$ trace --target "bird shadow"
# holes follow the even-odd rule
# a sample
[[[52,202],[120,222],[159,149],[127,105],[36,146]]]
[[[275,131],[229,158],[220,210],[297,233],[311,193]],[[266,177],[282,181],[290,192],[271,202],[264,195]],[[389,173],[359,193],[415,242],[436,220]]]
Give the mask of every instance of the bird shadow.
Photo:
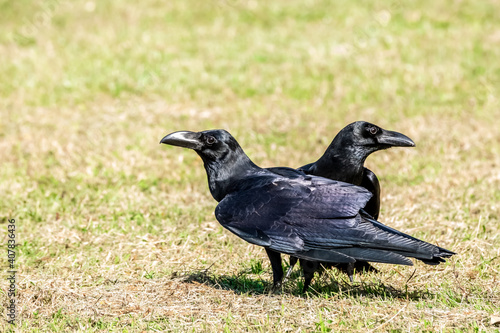
[[[373,281],[362,280],[358,282],[351,283],[342,277],[336,276],[317,276],[306,293],[302,293],[303,285],[303,279],[300,272],[293,273],[280,290],[271,292],[272,288],[272,283],[260,277],[255,278],[255,274],[248,273],[248,270],[243,270],[234,275],[218,275],[212,274],[206,270],[202,270],[184,275],[182,279],[185,283],[201,283],[216,289],[232,291],[237,294],[255,295],[280,294],[287,294],[303,298],[312,297],[321,297],[352,298],[365,297],[381,299],[403,299],[417,301],[425,299],[432,299],[435,295],[427,289],[423,290],[410,290],[406,283],[403,288],[396,288],[379,280]]]
[[[402,288],[397,288],[387,283],[380,281],[373,282],[373,281],[368,282],[364,281],[350,283],[343,281],[334,281],[328,284],[317,282],[312,285],[308,294],[325,297],[330,296],[340,298],[357,298],[361,297],[366,298],[374,298],[386,300],[391,299],[403,299],[415,301],[430,299],[435,295],[428,290],[409,290],[408,285],[406,285]]]
[[[248,276],[249,274],[245,271],[240,272],[236,275],[216,275],[208,273],[206,270],[190,273],[183,277],[183,281],[187,283],[191,283],[195,282],[204,284],[217,289],[232,291],[237,294],[245,294],[260,295],[267,294],[271,288],[271,284],[261,279],[256,279]]]

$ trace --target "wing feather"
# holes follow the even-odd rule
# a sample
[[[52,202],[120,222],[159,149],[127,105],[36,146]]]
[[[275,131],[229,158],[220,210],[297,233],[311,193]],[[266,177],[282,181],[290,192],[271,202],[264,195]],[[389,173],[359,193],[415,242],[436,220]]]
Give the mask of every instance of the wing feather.
[[[315,176],[298,176],[294,179],[279,177],[275,172],[273,177],[266,179],[261,178],[243,190],[233,192],[221,200],[215,211],[216,218],[224,227],[250,243],[266,247],[278,252],[290,254],[302,259],[343,263],[353,262],[357,260],[407,265],[413,264],[405,257],[413,257],[434,265],[443,260],[439,257],[450,257],[453,253],[400,232],[372,219],[362,211],[371,196],[370,192],[360,187]]]

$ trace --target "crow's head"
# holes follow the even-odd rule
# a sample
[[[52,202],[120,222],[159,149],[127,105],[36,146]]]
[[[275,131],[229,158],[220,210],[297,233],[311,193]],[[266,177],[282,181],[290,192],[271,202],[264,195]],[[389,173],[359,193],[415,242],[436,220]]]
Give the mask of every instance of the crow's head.
[[[400,133],[383,129],[373,124],[363,121],[357,121],[345,127],[339,134],[343,138],[344,144],[349,144],[365,151],[369,154],[375,151],[397,146],[402,147],[414,147],[415,143],[408,137]]]
[[[209,187],[214,198],[219,201],[230,191],[237,179],[245,176],[251,170],[258,168],[248,157],[244,152],[236,140],[226,130],[209,130],[200,132],[180,131],[172,133],[164,137],[160,142],[161,143],[193,149],[202,158],[207,174],[209,183]]]
[[[160,143],[192,149],[198,153],[205,162],[216,161],[221,161],[225,160],[233,155],[237,155],[244,154],[243,151],[236,140],[226,130],[208,130],[203,132],[180,131],[169,134],[162,139]]]

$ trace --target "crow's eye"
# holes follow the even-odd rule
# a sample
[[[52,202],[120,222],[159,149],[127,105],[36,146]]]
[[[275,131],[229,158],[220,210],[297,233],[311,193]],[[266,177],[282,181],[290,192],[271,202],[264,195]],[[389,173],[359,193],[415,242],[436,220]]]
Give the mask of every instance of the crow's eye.
[[[217,139],[216,141],[215,137],[211,136],[207,136],[205,139],[206,144],[210,145],[210,146],[214,144],[215,142],[216,144]]]
[[[373,135],[377,134],[378,130],[378,128],[374,127],[370,127],[369,130],[369,132]]]

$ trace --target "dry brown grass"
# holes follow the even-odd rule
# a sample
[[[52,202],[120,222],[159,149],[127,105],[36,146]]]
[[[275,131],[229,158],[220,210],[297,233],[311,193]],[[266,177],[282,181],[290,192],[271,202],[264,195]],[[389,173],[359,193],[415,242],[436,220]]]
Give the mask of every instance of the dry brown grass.
[[[5,230],[8,217],[18,220],[18,326],[14,328],[1,321],[0,330],[53,332],[58,331],[263,331],[499,331],[489,318],[500,313],[500,133],[498,45],[499,9],[497,3],[447,3],[448,15],[439,3],[409,4],[393,7],[345,2],[340,7],[320,1],[294,3],[243,1],[203,4],[145,2],[141,5],[104,2],[91,11],[87,1],[62,4],[54,9],[50,23],[38,27],[34,42],[12,39],[8,32],[0,34],[1,52],[17,58],[0,64],[0,161],[1,225]],[[299,294],[302,279],[297,271],[278,295],[267,295],[272,274],[263,249],[245,243],[222,228],[212,215],[216,203],[209,194],[201,161],[194,153],[157,144],[164,134],[183,129],[227,128],[239,141],[249,156],[260,166],[298,166],[316,159],[343,125],[361,119],[407,134],[418,144],[415,148],[390,150],[372,155],[366,163],[381,179],[383,194],[381,222],[458,253],[444,265],[432,267],[417,263],[412,267],[378,266],[380,274],[357,275],[354,285],[333,270],[315,279],[310,294]],[[14,31],[21,31],[25,21],[11,14],[19,9],[4,4],[3,22]],[[2,279],[0,301],[7,304],[6,281]],[[25,17],[34,17],[33,9],[26,8]]]
[[[97,109],[88,111],[86,118],[67,113],[65,128],[79,124],[87,130],[64,135],[64,129],[47,126],[56,119],[48,118],[34,126],[27,115],[19,127],[24,149],[33,157],[22,162],[11,149],[5,156],[9,163],[24,163],[29,176],[17,176],[3,182],[4,189],[24,188],[13,196],[18,200],[32,203],[12,211],[11,216],[33,209],[41,219],[39,223],[25,213],[20,219],[19,241],[25,242],[19,262],[19,316],[26,327],[38,327],[42,331],[59,330],[142,329],[213,331],[227,330],[288,331],[320,330],[324,328],[359,330],[371,329],[438,330],[475,325],[480,329],[488,329],[490,319],[500,304],[498,285],[499,268],[498,203],[499,173],[498,134],[491,130],[493,120],[454,121],[446,135],[442,135],[443,118],[434,116],[419,117],[390,126],[410,135],[418,144],[416,149],[386,151],[370,158],[370,167],[380,172],[384,187],[382,222],[458,252],[447,264],[433,267],[417,263],[414,268],[377,265],[381,273],[358,277],[354,285],[348,284],[344,277],[333,272],[316,279],[311,295],[299,295],[301,276],[295,275],[280,295],[266,295],[271,276],[265,253],[259,248],[247,244],[222,229],[213,216],[214,201],[209,195],[202,166],[196,155],[158,146],[157,141],[166,131],[160,126],[170,106],[155,102],[144,106],[143,117],[138,117],[131,132],[120,133],[121,122],[105,123],[106,116]],[[128,150],[116,146],[117,141],[124,147],[132,143],[131,133],[150,144],[138,144],[144,151]],[[286,147],[281,145],[255,159],[260,164],[265,164]],[[133,104],[120,110],[125,123],[139,111]],[[43,161],[52,154],[60,164],[43,169]],[[159,179],[158,183],[141,190],[138,184],[143,179]],[[106,177],[94,172],[100,163],[106,163]],[[190,118],[182,128],[196,128],[196,118]],[[52,176],[59,182],[44,184],[43,174]],[[252,273],[252,265],[262,262],[263,272]],[[319,153],[319,148],[307,153],[306,162]],[[61,199],[45,203],[54,193],[61,195]],[[149,140],[145,138],[148,132],[160,133]],[[289,154],[290,165],[300,164]],[[91,142],[102,134],[98,146]],[[53,138],[65,136],[63,144]],[[329,136],[319,128],[318,136]],[[64,203],[66,195],[74,204]]]

